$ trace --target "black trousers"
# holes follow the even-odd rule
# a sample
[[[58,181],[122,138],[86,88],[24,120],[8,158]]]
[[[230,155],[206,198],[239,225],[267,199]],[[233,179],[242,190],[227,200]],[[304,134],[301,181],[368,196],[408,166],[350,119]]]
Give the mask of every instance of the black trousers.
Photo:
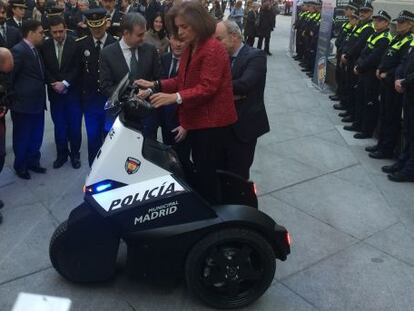
[[[73,92],[66,93],[68,94],[50,96],[50,102],[51,116],[54,123],[54,130],[57,153],[57,158],[66,158],[69,156],[72,158],[79,158],[79,152],[81,145],[82,136],[81,132],[82,122],[82,113],[79,95]]]
[[[106,101],[105,97],[99,94],[93,94],[87,98],[83,98],[82,105],[85,119],[85,123],[88,141],[88,160],[90,167],[94,160],[96,155],[101,147],[104,140],[106,134],[105,127],[106,117],[106,113],[104,107]]]
[[[376,127],[377,127],[379,114],[379,90],[380,82],[376,76],[375,71],[371,71],[360,75],[364,81],[364,101],[361,108],[362,114],[362,129],[361,127],[362,132],[370,136],[372,136]]]
[[[344,74],[343,89],[343,93],[341,97],[341,104],[345,107],[348,114],[353,115],[355,114],[355,109],[356,95],[358,84],[358,77],[353,72],[354,62],[350,60],[343,68]]]
[[[254,159],[255,150],[257,143],[257,139],[252,140],[248,142],[243,142],[238,139],[232,130],[229,141],[226,147],[226,163],[223,169],[238,175],[248,180],[250,177],[250,168],[253,163]]]
[[[220,127],[218,128],[213,128],[190,130],[188,134],[188,138],[191,148],[192,156],[196,173],[196,177],[194,183],[196,190],[208,201],[213,204],[219,202],[220,202],[220,192],[219,181],[216,173],[217,169],[222,169],[225,165],[225,148],[229,141],[231,128],[229,127]]]
[[[23,171],[30,167],[39,166],[40,157],[41,157],[40,149],[43,141],[44,127],[44,112],[30,114],[32,113],[24,113],[12,111],[11,115],[13,123],[13,148],[15,156],[14,167],[15,171]]]
[[[414,177],[414,92],[407,92],[404,96],[404,112],[405,110],[404,119],[404,125],[407,137],[407,142],[406,153],[404,154],[405,158],[405,164],[402,170],[402,173]]]
[[[386,153],[393,153],[399,140],[401,132],[401,120],[403,96],[395,91],[394,85],[390,82],[382,81],[380,91],[380,104],[379,125],[380,123],[379,132],[379,138],[378,145],[380,150]]]
[[[266,36],[259,36],[258,38],[258,42],[257,47],[258,49],[262,49],[263,40],[264,38],[264,51],[266,52],[270,52],[270,40],[271,36],[270,34]]]

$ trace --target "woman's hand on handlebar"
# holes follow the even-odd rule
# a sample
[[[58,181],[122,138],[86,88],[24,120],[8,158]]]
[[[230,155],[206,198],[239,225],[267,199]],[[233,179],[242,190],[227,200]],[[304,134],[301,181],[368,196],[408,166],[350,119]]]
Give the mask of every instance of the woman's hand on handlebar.
[[[154,88],[155,84],[153,81],[148,81],[143,79],[139,79],[134,81],[134,85],[135,85],[141,88],[146,89],[150,88]]]
[[[171,94],[161,93],[156,93],[150,97],[151,104],[156,108],[157,108],[168,105],[173,104],[177,102],[177,97],[176,93]]]

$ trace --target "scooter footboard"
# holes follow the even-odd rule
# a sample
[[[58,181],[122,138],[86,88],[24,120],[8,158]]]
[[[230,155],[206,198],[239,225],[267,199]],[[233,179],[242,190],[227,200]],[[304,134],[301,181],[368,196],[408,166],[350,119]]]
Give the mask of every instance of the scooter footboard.
[[[115,273],[116,261],[120,238],[107,221],[92,209],[85,202],[72,211],[68,219],[57,228],[50,243],[50,257],[53,265],[60,274],[67,279],[74,282],[97,282],[106,280],[112,277]]]

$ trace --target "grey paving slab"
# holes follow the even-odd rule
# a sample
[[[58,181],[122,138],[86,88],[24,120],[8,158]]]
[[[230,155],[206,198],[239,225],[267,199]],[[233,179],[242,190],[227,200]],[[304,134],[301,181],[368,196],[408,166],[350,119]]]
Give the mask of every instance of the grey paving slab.
[[[277,199],[268,195],[260,198],[259,205],[263,211],[273,218],[277,222],[288,228],[290,234],[293,242],[291,248],[291,254],[286,262],[278,262],[277,269],[277,279],[283,279],[294,273],[304,269],[326,257],[348,247],[357,241],[357,240],[346,234],[337,230],[330,226]]]
[[[373,180],[385,199],[396,215],[398,215],[402,223],[404,223],[406,227],[410,232],[414,233],[414,183],[397,183],[389,181],[386,174],[380,173],[376,175],[371,175]]]
[[[333,175],[354,185],[355,185],[374,191],[378,191],[378,189],[372,178],[364,168],[362,165],[359,164],[354,166],[341,170],[337,172],[333,173]]]
[[[389,228],[376,234],[365,240],[365,242],[393,256],[410,264],[414,267],[414,234],[408,230],[402,223],[397,223]]]
[[[380,193],[360,187],[332,176],[326,175],[308,182],[304,183],[273,193],[272,196],[280,199],[323,221],[340,230],[360,239],[365,238],[396,223],[398,219],[393,213]]]
[[[393,310],[411,310],[414,303],[414,297],[411,292],[414,285],[414,268],[400,261],[364,244],[359,244],[339,253],[318,264],[283,281],[286,285],[321,310],[354,310],[368,311]]]
[[[258,186],[258,193],[261,194],[268,193],[277,189],[291,185],[320,175],[321,173],[318,169],[311,167],[291,159],[280,156],[276,153],[276,149],[279,148],[278,145],[262,145],[260,144],[257,149],[255,159],[251,171],[251,177]]]
[[[357,160],[348,148],[334,144],[318,138],[310,136],[312,137],[303,137],[298,139],[280,143],[275,146],[275,152],[280,155],[319,169],[324,172],[327,172],[340,169],[346,167],[357,164]]]
[[[347,146],[346,142],[336,129],[337,128],[330,130],[328,130],[328,131],[315,134],[314,136],[324,140],[331,143],[337,144],[341,146]]]
[[[40,204],[32,204],[13,208],[7,212],[7,216],[0,228],[0,284],[10,280],[50,266],[50,262],[48,256],[48,251],[50,238],[56,226],[56,222]]]

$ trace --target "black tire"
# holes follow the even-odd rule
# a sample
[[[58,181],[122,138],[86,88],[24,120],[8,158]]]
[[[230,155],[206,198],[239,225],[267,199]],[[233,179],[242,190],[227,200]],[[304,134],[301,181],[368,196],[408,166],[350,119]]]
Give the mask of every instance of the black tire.
[[[190,251],[185,264],[185,275],[187,286],[190,292],[208,305],[216,308],[225,309],[241,308],[250,304],[262,296],[271,284],[273,280],[276,268],[275,256],[272,248],[268,241],[255,231],[242,228],[227,228],[209,234],[197,243]]]
[[[57,227],[54,232],[51,238],[49,248],[49,255],[52,265],[58,272],[60,274],[65,277],[64,273],[61,272],[63,272],[58,263],[59,262],[58,257],[59,252],[60,254],[60,247],[59,245],[61,240],[64,239],[64,236],[67,230],[67,227],[68,221],[66,220]]]

